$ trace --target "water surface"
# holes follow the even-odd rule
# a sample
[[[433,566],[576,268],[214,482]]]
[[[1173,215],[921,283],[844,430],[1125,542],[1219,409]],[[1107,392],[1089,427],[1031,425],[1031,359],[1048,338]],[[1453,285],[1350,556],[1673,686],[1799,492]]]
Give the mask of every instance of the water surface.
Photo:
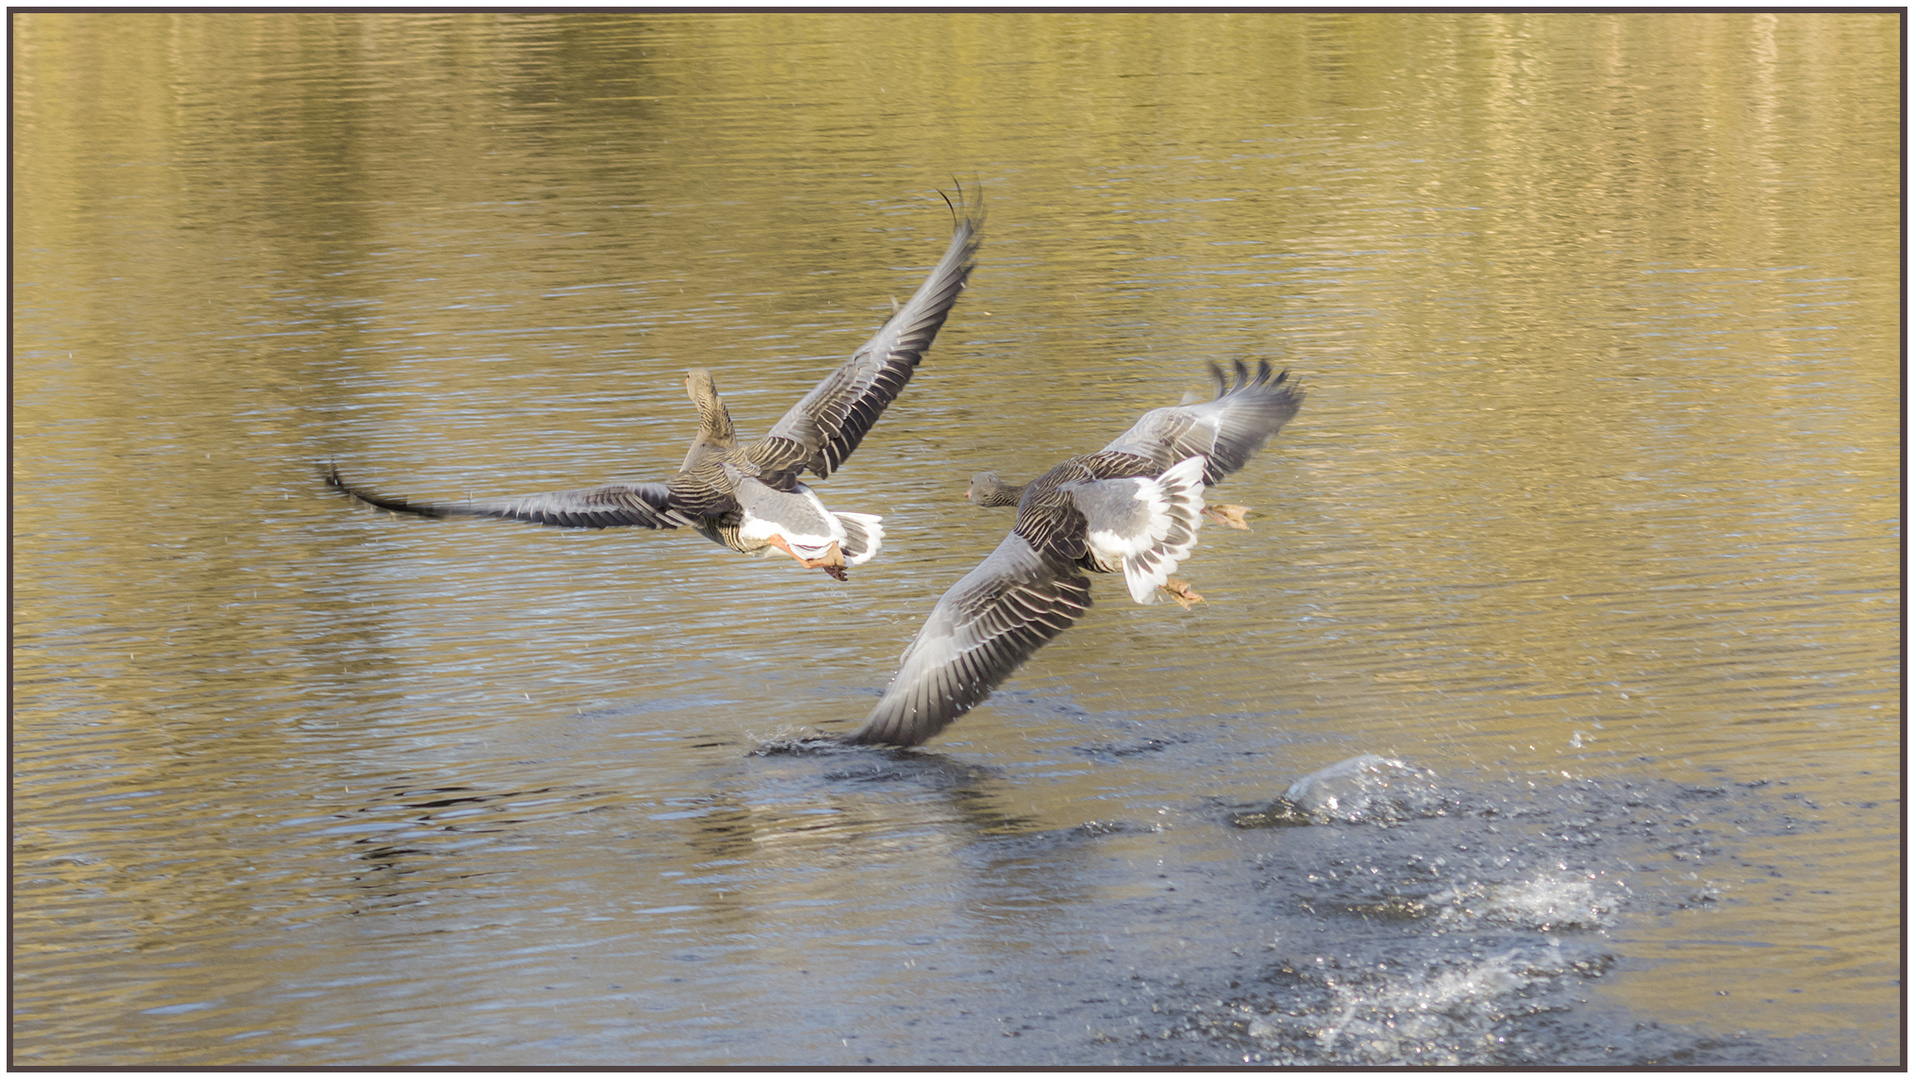
[[[13,1054],[16,1064],[1719,1063],[1889,1064],[1901,1060],[1899,16],[1885,15],[39,15],[14,16],[13,537]],[[972,471],[1024,478],[1206,385],[1205,363],[1267,356],[1310,387],[1303,413],[1216,497],[1255,508],[1251,532],[1209,529],[1186,571],[1207,604],[1138,608],[1106,580],[1088,617],[922,752],[788,753],[791,737],[861,719],[935,598],[1001,538],[1010,517],[961,502]],[[395,519],[328,493],[316,464],[409,496],[503,495],[667,475],[693,429],[681,373],[707,366],[753,435],[868,335],[943,251],[953,177],[981,183],[991,211],[978,271],[915,381],[822,495],[835,507],[885,514],[886,551],[844,583],[682,536]],[[1267,808],[1301,776],[1369,752],[1397,761],[1376,799],[1293,826]]]

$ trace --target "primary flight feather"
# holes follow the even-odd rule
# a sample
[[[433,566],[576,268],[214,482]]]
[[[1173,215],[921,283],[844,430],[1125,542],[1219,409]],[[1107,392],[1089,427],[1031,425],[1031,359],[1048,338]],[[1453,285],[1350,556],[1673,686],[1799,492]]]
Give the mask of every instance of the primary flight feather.
[[[330,485],[375,507],[428,517],[495,517],[559,527],[594,528],[633,526],[654,529],[692,528],[713,541],[749,555],[783,551],[802,565],[844,580],[847,567],[862,564],[879,551],[883,534],[878,515],[829,511],[798,475],[805,470],[826,478],[844,463],[912,376],[966,284],[979,246],[984,209],[976,191],[968,204],[961,188],[952,207],[955,231],[944,254],[915,293],[863,346],[799,400],[759,440],[741,442],[710,373],[701,368],[687,372],[685,388],[700,413],[699,429],[677,474],[665,482],[621,483],[517,497],[436,503],[384,495],[347,482],[333,465],[324,474]]]
[[[1132,599],[1148,604],[1168,596],[1187,608],[1202,598],[1171,573],[1190,553],[1204,516],[1243,528],[1244,507],[1204,504],[1205,488],[1240,468],[1299,410],[1304,394],[1296,384],[1261,361],[1254,373],[1238,362],[1231,380],[1212,364],[1219,391],[1212,401],[1151,410],[1125,433],[1096,453],[1068,459],[1024,486],[1007,485],[990,472],[974,477],[968,496],[981,506],[1018,506],[1011,533],[979,565],[945,592],[902,655],[898,672],[864,723],[844,739],[849,743],[911,746],[925,742],[979,703],[1044,644],[1066,631],[1091,604],[1089,572],[1123,573]]]

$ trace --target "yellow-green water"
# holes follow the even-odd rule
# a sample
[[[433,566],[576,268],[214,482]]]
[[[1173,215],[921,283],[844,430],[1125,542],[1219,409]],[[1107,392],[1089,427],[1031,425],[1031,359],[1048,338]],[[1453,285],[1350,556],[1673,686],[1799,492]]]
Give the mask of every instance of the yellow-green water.
[[[1610,1061],[1896,1062],[1901,1058],[1900,18],[1898,14],[513,14],[193,15],[13,14],[13,1053],[16,1064],[1189,1064],[1243,1059],[1564,1061],[1611,1041]],[[1210,529],[1186,570],[1209,604],[1136,608],[1107,580],[1090,615],[920,755],[754,756],[768,739],[861,718],[932,603],[1010,524],[960,500],[973,471],[1029,476],[1203,385],[1206,361],[1283,362],[1311,388],[1303,413],[1217,497],[1256,508],[1252,532]],[[316,462],[405,495],[509,494],[668,474],[693,427],[681,373],[707,366],[754,435],[870,332],[943,250],[952,177],[981,183],[991,212],[978,271],[915,381],[823,495],[832,507],[885,515],[886,551],[844,584],[683,536],[393,519],[331,495]],[[1604,916],[1572,932],[1603,973],[1511,984],[1507,971],[1555,929],[1477,911],[1470,947],[1435,917],[1387,947],[1419,972],[1306,983],[1324,1019],[1298,1052],[1252,1023],[1165,1040],[1164,1016],[1264,1015],[1294,966],[1374,945],[1298,889],[1319,869],[1498,845],[1497,820],[1528,821],[1534,838],[1443,879],[1460,896],[1599,883]],[[1230,820],[1314,769],[1371,750],[1435,771],[1466,811],[1406,824],[1239,831]],[[1401,1041],[1355,1045],[1335,994],[1401,1014]],[[1515,1002],[1553,993],[1586,1028],[1539,1033]],[[1490,815],[1541,790],[1546,809]]]

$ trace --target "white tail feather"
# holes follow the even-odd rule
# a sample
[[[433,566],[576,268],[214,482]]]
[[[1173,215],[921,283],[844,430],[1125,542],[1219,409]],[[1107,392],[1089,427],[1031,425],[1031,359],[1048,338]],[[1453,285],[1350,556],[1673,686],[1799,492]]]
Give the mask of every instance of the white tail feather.
[[[881,516],[854,512],[833,512],[846,537],[842,545],[842,553],[848,565],[857,566],[870,559],[881,549],[884,532],[880,524]]]
[[[1162,599],[1161,589],[1177,566],[1188,557],[1196,541],[1202,518],[1204,486],[1202,482],[1205,459],[1199,455],[1178,463],[1156,478],[1150,530],[1153,542],[1146,550],[1125,558],[1123,565],[1126,582],[1133,599],[1140,604],[1152,604]]]

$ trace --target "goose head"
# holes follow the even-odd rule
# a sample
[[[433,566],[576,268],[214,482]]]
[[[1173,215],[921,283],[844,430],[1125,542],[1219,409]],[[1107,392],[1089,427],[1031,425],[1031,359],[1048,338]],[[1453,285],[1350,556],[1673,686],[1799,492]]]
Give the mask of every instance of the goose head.
[[[701,368],[687,370],[685,382],[689,399],[697,406],[700,416],[700,441],[726,447],[732,446],[734,431],[730,416],[718,393],[715,382],[708,370]]]
[[[1008,485],[996,473],[987,471],[974,475],[966,492],[966,498],[977,505],[985,507],[1017,506],[1027,485]]]

